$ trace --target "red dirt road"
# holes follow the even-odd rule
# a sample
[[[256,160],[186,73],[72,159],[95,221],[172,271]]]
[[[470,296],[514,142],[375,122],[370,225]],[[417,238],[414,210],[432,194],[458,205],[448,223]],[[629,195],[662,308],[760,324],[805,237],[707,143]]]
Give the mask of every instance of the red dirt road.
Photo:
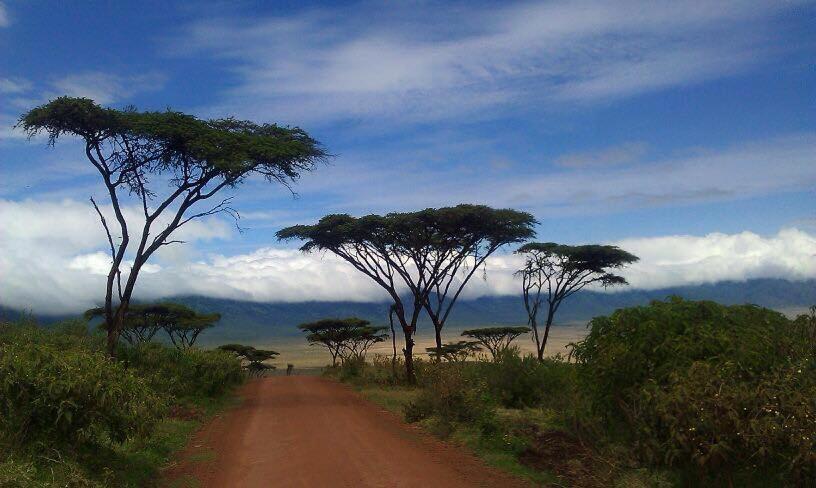
[[[347,387],[331,380],[307,376],[276,376],[253,381],[243,388],[241,405],[226,412],[209,423],[194,437],[180,464],[170,469],[164,482],[167,486],[234,487],[469,487],[479,486],[504,487],[528,486],[524,482],[486,466],[471,454],[433,438],[402,422],[395,416],[367,401]]]

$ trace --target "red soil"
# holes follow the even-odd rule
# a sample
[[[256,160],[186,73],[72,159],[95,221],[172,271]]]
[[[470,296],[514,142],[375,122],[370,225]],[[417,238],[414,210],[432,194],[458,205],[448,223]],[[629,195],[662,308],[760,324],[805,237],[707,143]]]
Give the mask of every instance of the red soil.
[[[166,486],[183,486],[187,482],[202,487],[467,487],[480,486],[503,487],[528,486],[525,482],[488,467],[470,453],[431,437],[404,423],[400,419],[365,400],[346,386],[324,378],[304,376],[277,376],[252,381],[243,388],[241,405],[217,417],[196,434],[177,465],[169,469],[162,484]]]

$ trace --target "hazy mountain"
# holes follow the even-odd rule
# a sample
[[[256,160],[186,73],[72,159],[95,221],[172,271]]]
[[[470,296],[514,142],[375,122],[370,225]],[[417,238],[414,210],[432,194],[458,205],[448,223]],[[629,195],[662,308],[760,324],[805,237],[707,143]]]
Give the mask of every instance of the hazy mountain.
[[[227,341],[255,341],[278,337],[299,336],[297,324],[326,317],[358,316],[386,326],[389,303],[329,302],[261,303],[197,296],[181,296],[172,298],[203,312],[221,312],[222,319],[218,326],[201,336],[203,343],[219,343]],[[620,307],[648,304],[649,301],[675,295],[690,299],[707,299],[727,304],[752,303],[780,310],[800,310],[816,302],[816,280],[802,281],[789,281],[777,279],[756,279],[743,282],[731,282],[650,290],[625,290],[612,293],[582,292],[567,300],[559,311],[558,322],[565,323],[588,320],[594,316],[607,314]],[[525,316],[520,296],[499,296],[459,301],[448,322],[450,328],[487,325],[524,324]],[[0,317],[14,319],[20,312],[0,307]],[[45,317],[37,317],[45,324],[65,317]],[[430,325],[424,318],[420,325]]]

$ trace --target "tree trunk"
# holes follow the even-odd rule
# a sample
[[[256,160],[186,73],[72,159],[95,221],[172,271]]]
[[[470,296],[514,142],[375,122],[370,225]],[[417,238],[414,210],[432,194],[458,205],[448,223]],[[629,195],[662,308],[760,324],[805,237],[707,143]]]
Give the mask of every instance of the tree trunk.
[[[116,358],[116,348],[120,334],[123,328],[124,322],[124,316],[127,310],[128,302],[123,302],[118,305],[110,323],[107,324],[107,351],[109,356],[114,359]]]
[[[543,337],[541,343],[538,353],[538,357],[539,361],[543,362],[544,356],[544,351],[548,338],[548,337],[553,320],[555,314],[551,313],[548,316]]]
[[[414,344],[411,330],[404,328],[405,342],[405,346],[403,350],[405,359],[406,371],[406,379],[409,384],[416,384],[416,379],[414,370],[413,357],[412,353]]]
[[[435,334],[435,338],[437,350],[436,357],[437,362],[441,362],[442,357],[441,354],[442,354],[441,350],[442,346],[441,331],[442,326],[434,321]]]

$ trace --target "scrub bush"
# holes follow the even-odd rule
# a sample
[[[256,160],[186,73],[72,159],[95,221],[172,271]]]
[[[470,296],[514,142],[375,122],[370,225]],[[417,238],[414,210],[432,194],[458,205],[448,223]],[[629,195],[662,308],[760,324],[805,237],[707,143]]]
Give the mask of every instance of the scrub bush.
[[[147,432],[163,412],[164,402],[152,392],[147,383],[108,358],[102,353],[79,348],[67,349],[40,343],[10,343],[0,347],[0,434],[7,445],[41,447],[68,450],[99,447]]]
[[[239,360],[230,352],[219,350],[202,350],[194,348],[176,349],[153,343],[146,343],[133,347],[121,347],[118,354],[119,360],[137,375],[145,379],[152,389],[166,396],[180,399],[187,398],[214,397],[219,396],[243,381],[244,377]]]
[[[808,337],[812,332],[803,318],[792,321],[777,312],[751,305],[725,306],[710,302],[693,302],[674,298],[664,302],[657,301],[648,306],[620,309],[610,316],[593,319],[590,334],[574,348],[582,384],[595,409],[606,416],[609,422],[626,424],[638,453],[647,461],[681,467],[704,478],[730,482],[735,471],[758,470],[775,473],[781,481],[803,483],[816,481],[816,367]]]

